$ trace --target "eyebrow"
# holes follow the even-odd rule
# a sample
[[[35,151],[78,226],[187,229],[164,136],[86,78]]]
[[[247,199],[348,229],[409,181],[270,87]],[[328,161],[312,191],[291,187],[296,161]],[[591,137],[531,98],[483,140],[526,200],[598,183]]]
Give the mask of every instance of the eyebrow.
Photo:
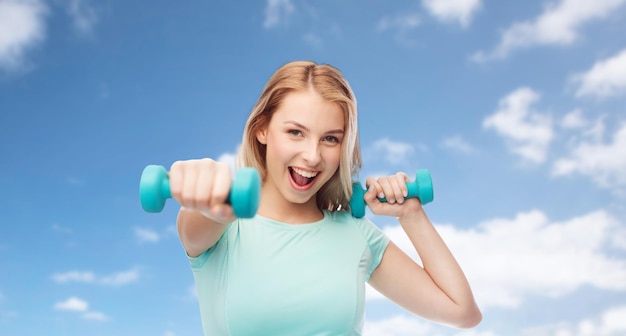
[[[295,121],[285,121],[284,124],[291,124],[299,128],[301,128],[308,132],[310,131],[307,127]],[[336,130],[331,130],[325,133],[326,134],[343,134],[345,133],[343,129],[334,129]]]

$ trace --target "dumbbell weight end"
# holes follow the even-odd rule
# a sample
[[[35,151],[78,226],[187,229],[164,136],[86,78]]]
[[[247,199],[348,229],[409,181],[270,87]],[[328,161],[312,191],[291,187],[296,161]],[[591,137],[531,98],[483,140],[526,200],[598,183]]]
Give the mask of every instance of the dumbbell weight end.
[[[143,170],[140,181],[140,200],[143,210],[150,213],[158,213],[162,211],[167,199],[171,197],[170,184],[166,169],[164,167],[156,165],[148,165]]]

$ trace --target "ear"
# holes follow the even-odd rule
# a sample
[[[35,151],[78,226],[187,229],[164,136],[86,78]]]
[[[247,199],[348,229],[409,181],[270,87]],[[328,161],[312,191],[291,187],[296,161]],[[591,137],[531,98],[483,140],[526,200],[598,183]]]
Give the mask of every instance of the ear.
[[[267,128],[261,128],[263,129],[259,129],[256,133],[256,137],[259,142],[260,143],[264,145],[268,144],[267,143]]]

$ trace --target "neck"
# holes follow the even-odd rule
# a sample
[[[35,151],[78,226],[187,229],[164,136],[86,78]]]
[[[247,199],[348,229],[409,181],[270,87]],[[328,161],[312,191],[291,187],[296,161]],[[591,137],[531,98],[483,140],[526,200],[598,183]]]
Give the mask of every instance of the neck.
[[[317,206],[315,197],[311,197],[306,203],[294,203],[287,200],[276,190],[264,185],[261,191],[261,197],[258,211],[256,212],[261,216],[289,224],[303,224],[317,221],[323,219],[323,212]]]

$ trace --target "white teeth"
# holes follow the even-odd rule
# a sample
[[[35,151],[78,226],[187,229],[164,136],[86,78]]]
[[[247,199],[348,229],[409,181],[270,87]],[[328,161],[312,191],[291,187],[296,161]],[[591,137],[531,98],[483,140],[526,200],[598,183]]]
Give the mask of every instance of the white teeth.
[[[293,171],[299,175],[300,175],[307,178],[311,178],[315,177],[318,173],[319,172],[312,172],[306,171],[293,167],[292,166]]]

